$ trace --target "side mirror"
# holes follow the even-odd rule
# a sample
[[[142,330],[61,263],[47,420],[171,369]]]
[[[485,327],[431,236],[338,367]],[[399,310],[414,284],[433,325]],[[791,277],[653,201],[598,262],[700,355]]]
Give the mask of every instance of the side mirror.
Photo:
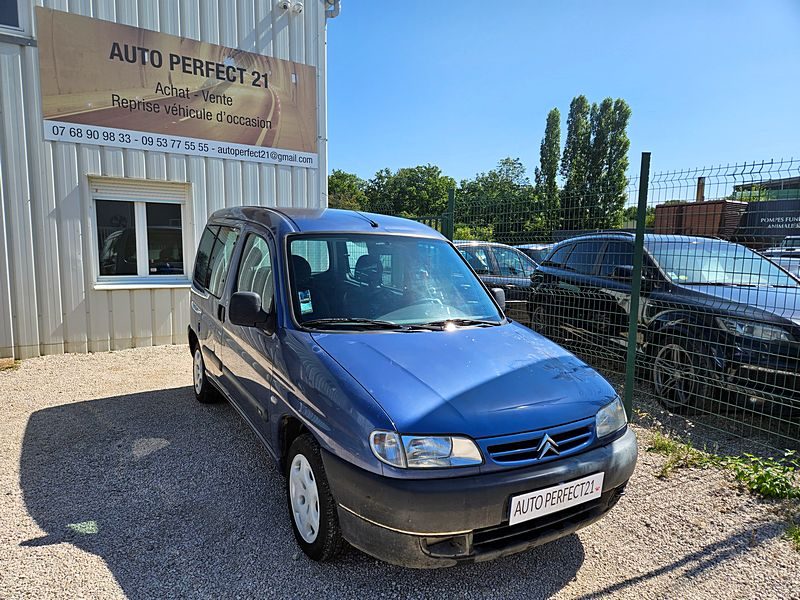
[[[230,322],[238,326],[268,328],[272,320],[272,312],[269,313],[262,308],[262,303],[260,295],[254,292],[236,292],[231,297],[228,311]]]
[[[501,309],[505,312],[506,305],[505,293],[502,288],[492,288],[491,292],[495,300],[499,305]]]
[[[631,265],[618,265],[613,268],[612,274],[612,278],[622,281],[632,282],[632,280],[634,267]]]

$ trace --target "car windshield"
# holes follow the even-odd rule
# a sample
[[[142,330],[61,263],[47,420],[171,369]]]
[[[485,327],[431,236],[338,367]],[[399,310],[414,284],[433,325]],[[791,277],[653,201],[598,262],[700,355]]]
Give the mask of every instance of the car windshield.
[[[504,318],[482,285],[452,246],[443,240],[394,235],[370,234],[344,234],[312,235],[293,235],[289,242],[290,283],[294,314],[299,322],[310,328],[387,329],[411,329],[415,326],[434,327],[474,325],[487,326],[501,324]]]
[[[729,285],[770,287],[798,287],[798,282],[772,262],[755,252],[743,246],[721,240],[675,239],[662,239],[647,242],[647,247],[652,256],[671,281],[680,284],[711,285]]]

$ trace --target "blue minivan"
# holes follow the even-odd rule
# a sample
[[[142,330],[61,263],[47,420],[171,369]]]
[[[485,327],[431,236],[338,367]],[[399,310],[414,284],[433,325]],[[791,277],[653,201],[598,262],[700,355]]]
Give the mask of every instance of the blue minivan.
[[[521,551],[566,535],[599,519],[619,500],[636,464],[637,446],[620,399],[610,384],[581,360],[540,335],[503,316],[503,291],[487,289],[450,242],[425,225],[399,218],[348,211],[240,207],[213,213],[198,245],[192,288],[189,342],[193,358],[194,392],[201,403],[225,397],[251,426],[286,476],[287,504],[296,541],[309,558],[330,561],[346,542],[373,556],[399,565],[430,568],[484,560]]]

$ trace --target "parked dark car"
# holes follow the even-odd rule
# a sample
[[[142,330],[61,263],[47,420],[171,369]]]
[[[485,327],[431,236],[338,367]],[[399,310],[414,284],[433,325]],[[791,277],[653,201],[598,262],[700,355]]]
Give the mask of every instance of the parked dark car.
[[[657,397],[672,410],[708,409],[721,389],[731,398],[744,406],[773,409],[798,401],[800,361],[800,287],[797,279],[778,266],[744,246],[716,239],[673,235],[646,235],[639,326],[639,356],[651,369]],[[534,328],[556,339],[565,339],[598,348],[600,352],[622,353],[626,350],[633,265],[633,233],[599,233],[576,237],[557,244],[536,271],[531,306]]]
[[[535,332],[503,317],[501,292],[489,293],[450,242],[425,225],[393,217],[335,210],[290,210],[244,207],[214,212],[200,240],[193,279],[188,337],[193,359],[194,392],[202,403],[223,395],[249,423],[286,476],[288,513],[297,543],[312,560],[331,560],[345,540],[367,553],[393,563],[416,567],[439,567],[507,555],[564,536],[598,519],[616,503],[635,467],[637,449],[621,401],[610,384],[581,360]]]
[[[476,273],[489,288],[500,288],[504,290],[506,302],[506,311],[509,316],[525,324],[530,324],[530,316],[528,306],[531,287],[531,277],[537,266],[536,262],[516,248],[500,243],[481,241],[469,241],[455,240],[455,245]]]
[[[540,243],[536,244],[530,243],[532,244],[522,244],[514,246],[517,249],[521,251],[534,261],[537,265],[542,262],[553,246],[553,244],[547,243]]]

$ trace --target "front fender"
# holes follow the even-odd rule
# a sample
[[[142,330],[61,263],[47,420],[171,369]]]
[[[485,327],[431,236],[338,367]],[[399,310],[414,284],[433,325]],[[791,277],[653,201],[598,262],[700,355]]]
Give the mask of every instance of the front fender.
[[[703,346],[718,369],[724,370],[727,362],[725,349],[727,345],[725,335],[718,327],[713,316],[685,310],[668,310],[658,314],[648,322],[643,332],[645,340],[644,350],[647,354],[652,356],[665,338],[669,336],[674,336]]]

